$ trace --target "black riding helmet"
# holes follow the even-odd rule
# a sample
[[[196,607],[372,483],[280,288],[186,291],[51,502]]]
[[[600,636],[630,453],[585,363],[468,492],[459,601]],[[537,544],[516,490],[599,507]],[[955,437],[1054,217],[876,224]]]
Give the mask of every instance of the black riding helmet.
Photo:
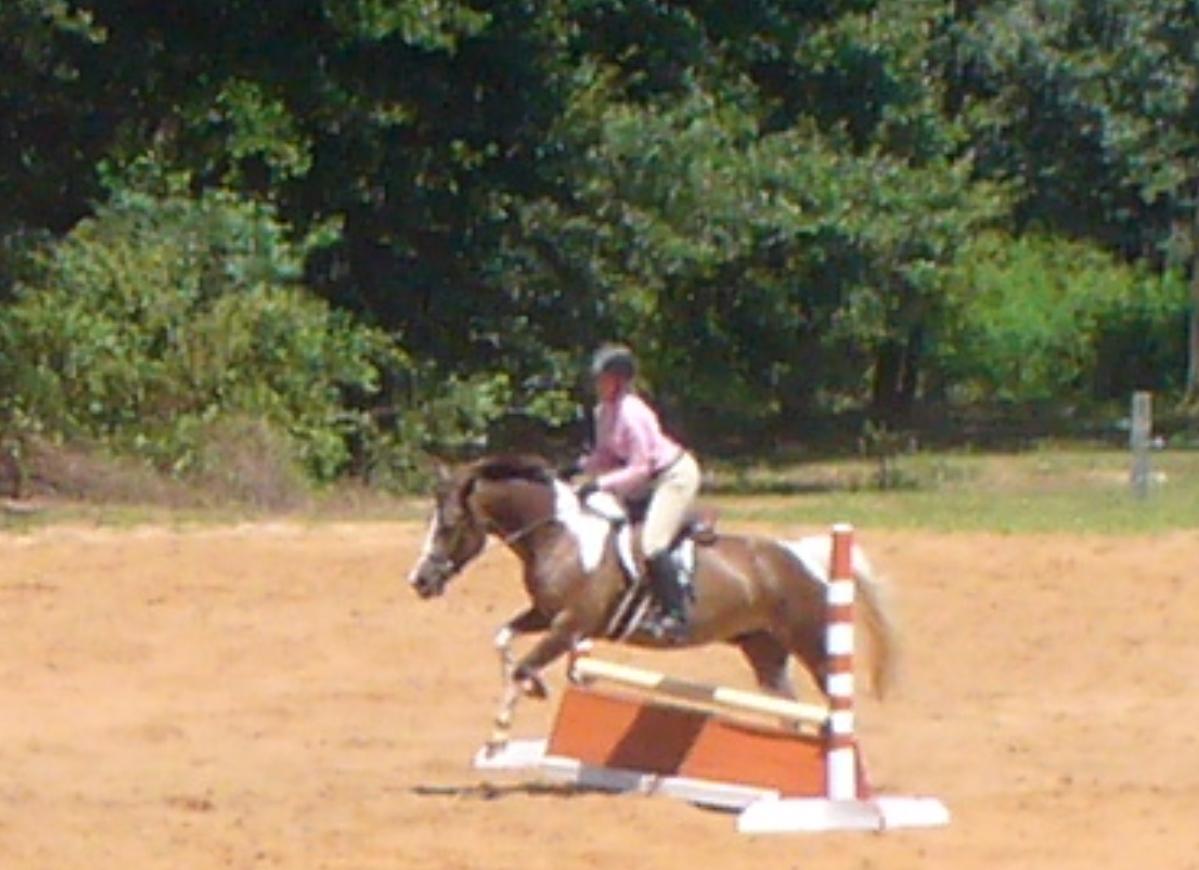
[[[635,355],[627,346],[619,344],[605,344],[595,351],[591,364],[591,374],[593,378],[603,373],[612,373],[630,380],[635,377],[637,365]]]

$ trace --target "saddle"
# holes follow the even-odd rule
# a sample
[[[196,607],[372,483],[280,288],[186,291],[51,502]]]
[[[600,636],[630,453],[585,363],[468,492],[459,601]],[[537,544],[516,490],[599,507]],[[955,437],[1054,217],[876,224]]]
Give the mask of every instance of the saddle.
[[[614,640],[623,639],[644,628],[657,606],[646,582],[645,560],[640,550],[639,535],[634,534],[634,527],[644,520],[648,499],[631,504],[622,504],[609,493],[598,493],[585,500],[587,510],[609,522],[625,580],[625,591],[601,636]],[[679,531],[672,540],[669,550],[678,570],[684,593],[693,597],[695,593],[692,584],[695,567],[695,546],[712,546],[717,540],[715,509],[697,507],[686,514]]]
[[[691,539],[698,545],[709,546],[715,543],[717,537],[716,526],[719,512],[714,508],[704,506],[690,509],[685,515],[679,530],[671,541],[670,549],[676,549],[684,540]],[[626,521],[632,526],[644,521],[649,503],[648,497],[626,501],[625,508]]]

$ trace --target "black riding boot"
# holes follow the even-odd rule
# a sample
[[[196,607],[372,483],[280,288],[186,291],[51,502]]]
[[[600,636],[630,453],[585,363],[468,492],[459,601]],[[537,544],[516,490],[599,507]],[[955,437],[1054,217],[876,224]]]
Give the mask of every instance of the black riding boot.
[[[664,614],[657,627],[659,636],[678,642],[686,641],[689,633],[688,597],[679,580],[678,571],[670,553],[666,552],[655,555],[647,563],[651,589]]]

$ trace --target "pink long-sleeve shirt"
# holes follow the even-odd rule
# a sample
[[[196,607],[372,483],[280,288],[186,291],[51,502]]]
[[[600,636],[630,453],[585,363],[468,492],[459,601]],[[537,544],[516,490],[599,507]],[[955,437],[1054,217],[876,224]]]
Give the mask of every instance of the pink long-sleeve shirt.
[[[656,413],[640,396],[630,390],[622,390],[609,402],[602,402],[598,405],[595,418],[595,446],[584,462],[584,472],[597,475],[596,482],[599,487],[623,496],[635,496],[643,493],[654,474],[672,464],[682,452],[681,446],[663,432]]]

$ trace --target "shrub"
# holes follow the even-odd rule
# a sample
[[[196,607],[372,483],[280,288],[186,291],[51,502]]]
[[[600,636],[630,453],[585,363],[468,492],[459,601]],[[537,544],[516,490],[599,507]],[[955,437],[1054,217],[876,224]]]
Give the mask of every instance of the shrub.
[[[223,501],[228,500],[270,510],[291,509],[302,505],[307,501],[308,493],[304,474],[300,465],[292,454],[286,436],[261,418],[228,415],[210,424],[203,424],[195,435],[196,462],[188,478],[195,483],[199,490],[213,495]]]
[[[382,369],[405,365],[386,335],[357,324],[304,290],[298,283],[307,245],[289,240],[289,232],[270,207],[215,190],[195,199],[176,192],[158,196],[125,190],[58,242],[43,247],[14,288],[14,300],[0,315],[0,408],[8,420],[53,438],[98,442],[152,461],[157,467],[178,474],[200,470],[205,460],[204,434],[225,420],[252,419],[283,436],[277,448],[285,465],[296,459],[315,480],[330,480],[347,465],[352,438],[369,437],[370,417],[357,410],[378,396]]]
[[[1061,239],[1034,237],[1015,239],[994,235],[982,238],[962,254],[952,276],[951,323],[934,350],[945,381],[966,401],[983,399],[1021,402],[1054,399],[1103,399],[1124,396],[1132,388],[1168,390],[1177,387],[1185,368],[1186,287],[1178,274],[1155,275],[1119,262],[1093,246]]]

